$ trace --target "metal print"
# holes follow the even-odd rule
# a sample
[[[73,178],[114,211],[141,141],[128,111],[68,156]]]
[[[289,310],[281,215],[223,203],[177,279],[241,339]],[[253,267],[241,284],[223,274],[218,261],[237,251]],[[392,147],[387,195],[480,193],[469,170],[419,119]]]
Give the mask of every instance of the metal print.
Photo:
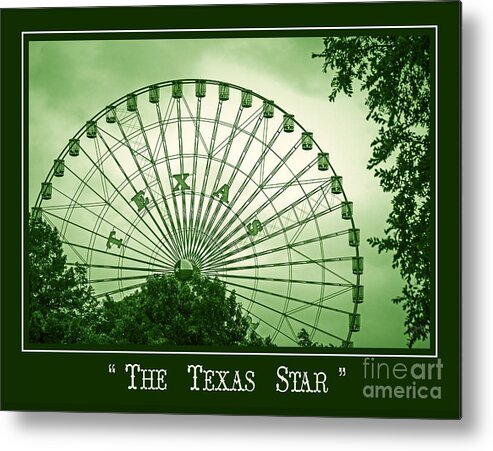
[[[22,147],[21,173],[22,221],[18,339],[20,355],[55,361],[70,359],[75,374],[84,361],[90,365],[82,378],[94,380],[86,392],[105,391],[93,404],[81,406],[80,394],[65,402],[38,401],[43,409],[328,415],[458,417],[458,344],[443,343],[440,337],[459,326],[441,315],[440,270],[446,265],[439,251],[440,183],[456,184],[457,180],[441,172],[439,128],[443,107],[457,107],[459,90],[440,106],[438,94],[443,54],[435,10],[456,16],[458,3],[433,3],[428,22],[297,26],[244,27],[223,20],[207,29],[166,22],[167,27],[96,29],[90,28],[24,30],[21,35]],[[147,18],[153,10],[179,17],[180,7],[84,10],[87,18],[117,11],[124,25],[135,11]],[[268,15],[298,7],[331,10],[335,5],[244,6],[247,15],[261,9]],[[228,7],[188,8],[191,17],[240,10]],[[142,391],[166,393],[166,401],[141,395]],[[343,398],[349,394],[357,404],[352,411],[344,407]],[[460,303],[456,293],[449,314],[457,318]],[[443,383],[455,387],[453,396],[443,397]],[[378,7],[396,14],[400,7],[389,3]],[[450,161],[457,166],[459,153],[457,142]],[[418,3],[410,9],[425,13],[428,7]],[[448,263],[457,258],[458,243]],[[72,18],[74,9],[62,12]]]

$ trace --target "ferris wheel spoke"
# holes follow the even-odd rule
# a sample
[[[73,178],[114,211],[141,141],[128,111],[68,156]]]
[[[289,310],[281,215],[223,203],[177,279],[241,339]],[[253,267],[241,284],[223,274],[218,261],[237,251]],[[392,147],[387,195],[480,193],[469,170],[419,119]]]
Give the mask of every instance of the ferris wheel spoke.
[[[236,255],[257,245],[273,239],[300,226],[300,223],[294,223],[287,226],[283,229],[280,229],[276,231],[257,239],[255,242],[250,242],[244,245],[240,245],[245,241],[249,234],[244,234],[231,243],[226,245],[223,245],[220,251],[216,253],[208,260],[210,264],[224,264],[224,260],[234,255]],[[301,224],[305,221],[310,221],[318,219],[330,213],[333,210],[326,210],[315,214],[313,217],[305,218]],[[287,244],[282,246],[283,249],[288,250],[293,246],[289,244]],[[241,257],[241,259],[248,259],[255,255],[250,253],[248,257]],[[241,246],[236,247],[237,243]],[[318,242],[319,238],[316,239]]]
[[[158,268],[164,268],[168,267],[168,263],[163,267],[159,265],[155,264],[150,261],[141,260],[133,257],[127,256],[123,254],[117,254],[83,245],[78,243],[70,242],[66,240],[62,240],[62,244],[65,244],[69,246],[73,246],[79,248],[102,254],[120,259],[128,260],[134,262],[140,263]]]
[[[212,193],[216,193],[218,189],[227,160],[228,155],[232,145],[234,133],[238,127],[243,111],[243,107],[240,105],[237,111],[234,123],[231,130],[224,153],[224,156],[221,160],[218,170],[216,178],[215,177]],[[209,196],[206,207],[204,216],[198,230],[204,232],[201,237],[197,240],[197,245],[200,246],[207,235],[208,225],[208,220],[209,216],[213,203],[214,196]],[[194,252],[196,249],[194,247]],[[213,152],[213,149],[210,150]],[[218,205],[219,207],[222,205]]]
[[[313,262],[320,266],[320,267],[324,269],[324,271],[328,272],[340,279],[352,285],[351,281],[334,271],[330,269],[325,265],[323,263],[331,261],[352,261],[352,256],[347,257],[326,258],[324,259],[314,260]],[[293,249],[293,251],[306,258],[310,258],[309,257],[298,249]]]
[[[277,326],[268,321],[263,317],[254,313],[250,310],[245,310],[250,315],[255,317],[261,321],[261,322],[274,330],[274,336],[280,334],[297,344],[296,338],[296,334],[293,332],[291,336],[282,331],[280,327],[283,321],[287,320],[287,315],[283,312],[273,307],[259,301],[250,298],[234,290],[226,289],[226,290],[245,300],[250,303],[255,305],[261,309],[265,309],[271,312],[278,314],[281,318]],[[240,284],[236,286],[241,287]]]
[[[325,330],[321,329],[314,325],[306,322],[296,317],[290,316],[286,313],[264,303],[247,298],[247,300],[255,304],[278,314],[285,318],[289,318],[312,329],[342,341],[342,338]],[[278,293],[260,289],[256,289],[257,292],[262,293],[276,297],[286,299],[286,297]],[[339,313],[350,314],[353,312],[346,312],[338,309],[334,309],[327,306],[319,306],[327,310],[330,310]],[[289,296],[288,300],[308,304],[313,308],[313,304],[306,301],[300,300]],[[238,288],[251,289],[250,287],[230,282],[226,282],[230,285],[238,287]]]
[[[203,201],[205,189],[208,181],[210,165],[213,158],[212,151],[214,148],[214,143],[216,138],[217,130],[219,124],[226,126],[232,129],[235,127],[235,124],[226,123],[219,120],[222,102],[219,102],[215,120],[214,121],[214,127],[210,146],[209,147],[211,150],[208,155],[204,179],[201,194],[200,192],[201,200],[196,216],[196,220],[194,229],[197,234],[204,236],[203,230],[209,216],[212,199],[209,199],[209,201],[205,215],[202,215],[203,209]],[[263,118],[262,114],[256,114],[262,110],[260,108],[242,124],[236,127],[240,131],[245,133],[250,136],[247,144],[246,144],[238,162],[233,167],[233,173],[237,172],[246,155],[248,149]],[[257,122],[252,133],[242,128],[246,122],[249,125],[254,117],[257,116]],[[203,246],[205,244],[203,239],[198,239],[192,252],[200,253]],[[231,177],[229,183],[223,186],[223,190],[225,186],[226,186],[228,190],[232,183],[233,177]],[[217,182],[216,185],[213,189],[213,193],[217,192],[218,184]],[[222,163],[227,164],[226,158],[222,158]],[[216,176],[216,181],[218,182],[220,178]],[[225,140],[226,144],[232,140]],[[210,120],[204,118],[206,122]]]
[[[294,334],[291,336],[287,334],[281,330],[276,326],[275,326],[270,322],[256,314],[250,311],[244,310],[248,315],[255,318],[264,324],[271,328],[277,333],[282,335],[291,341],[295,344],[297,344],[296,338],[292,338],[296,335]],[[230,289],[226,287],[226,291],[247,301],[250,301],[250,299],[242,294]]]
[[[262,165],[266,155],[279,135],[281,131],[279,128],[269,143],[270,144],[265,144],[266,141],[262,141],[262,153],[249,173],[246,177],[242,184],[236,192],[233,198],[229,203],[229,207],[233,208],[234,204],[245,188],[248,182],[252,180],[253,176],[260,166]],[[237,173],[239,172],[239,168],[245,157],[251,145],[259,127],[262,122],[264,123],[264,129],[267,130],[268,121],[263,120],[263,116],[260,115],[251,134],[247,132],[250,136],[246,145],[242,152],[239,163],[235,164],[235,168],[227,184],[231,186]],[[211,227],[215,221],[215,216],[211,222]]]
[[[72,251],[79,259],[81,261],[85,262],[86,260],[78,251],[74,246],[70,245],[69,246]],[[53,229],[56,229],[56,227],[54,223],[52,222],[50,218],[45,215],[45,217],[44,218]],[[61,230],[60,233],[60,237],[63,239],[65,236]]]
[[[165,194],[163,192],[161,180],[155,166],[155,160],[151,153],[150,154],[150,158],[145,161],[154,167],[155,174],[155,178],[159,184],[159,185],[167,213],[169,218],[170,224],[172,229],[175,230],[175,225],[172,219],[173,217],[166,202]],[[107,130],[103,128],[98,129],[101,135],[100,137],[102,141],[107,149],[108,155],[112,155],[112,150],[110,146],[107,142],[102,135],[104,134],[120,145],[128,148],[127,144],[123,140],[116,137]],[[175,240],[175,248],[176,250],[176,245],[177,233],[171,234],[167,237]],[[120,190],[113,185],[114,190],[120,195]],[[156,156],[159,151],[160,146],[156,146]],[[120,170],[126,179],[125,173],[120,166]],[[150,152],[150,146],[147,140],[146,144],[148,145],[148,151]],[[128,199],[124,198],[127,204],[132,207],[128,201]],[[141,123],[141,128],[145,134],[144,128]],[[137,170],[140,176],[141,172],[142,171]],[[155,233],[153,234],[159,239]],[[148,238],[145,234],[144,236]]]
[[[249,182],[253,179],[254,174],[262,167],[266,156],[273,146],[275,142],[283,130],[282,123],[278,128],[272,137],[268,144],[266,144],[267,140],[268,121],[264,121],[264,139],[262,142],[262,152],[259,158],[254,165],[240,187],[237,191],[233,198],[229,203],[228,207],[232,209]],[[217,235],[227,216],[225,212],[216,223],[216,221],[219,211],[220,205],[218,205],[209,224],[208,224],[206,232],[207,235],[215,236]],[[221,230],[221,234],[231,226],[233,222],[231,221]],[[229,182],[229,186],[231,186],[235,174],[234,172]],[[245,149],[242,154],[246,154]],[[238,213],[239,216],[242,213]]]
[[[64,204],[49,206],[43,206],[43,212],[48,211],[61,211],[59,210],[65,211],[71,209],[75,209],[80,208],[85,209],[89,212],[94,213],[90,208],[100,208],[108,206],[108,202],[95,202],[91,203],[82,204],[76,203],[74,205],[68,204]],[[65,195],[69,200],[73,200],[68,196],[67,196],[62,192],[54,187],[53,186],[53,190],[62,195]]]
[[[104,199],[97,191],[93,189],[91,185],[87,183],[83,180],[73,171],[68,167],[65,168],[82,184],[91,191],[98,197],[110,208],[122,218],[126,222],[133,226],[132,222],[120,211],[114,207],[109,199]],[[127,199],[122,195],[120,190],[117,189],[109,179],[107,179],[117,194],[124,200],[127,205],[131,207]],[[170,249],[164,244],[163,250],[168,256],[173,255]],[[145,223],[152,234],[153,234],[159,239],[152,228],[151,228]],[[91,160],[94,167],[97,167],[90,157],[90,156],[86,154],[88,159]],[[146,238],[153,244],[150,240],[148,236],[147,236],[141,232],[142,235]],[[114,225],[106,221],[106,223],[110,224],[114,229]],[[70,197],[58,191],[66,197],[68,198]],[[85,153],[85,151],[81,146],[81,150]],[[77,202],[76,201],[72,199],[73,202]]]
[[[167,202],[162,182],[154,160],[152,154],[151,147],[139,110],[137,110],[136,115],[138,119],[142,134],[149,157],[150,162],[153,170],[155,182],[157,182],[161,198],[165,207],[167,216],[168,216],[171,230],[168,228],[166,220],[163,216],[160,208],[157,209],[168,234],[167,236],[170,238],[173,243],[175,251],[178,252],[179,246],[175,239],[177,232],[174,221],[173,221],[170,209]],[[145,182],[153,201],[154,205],[159,206],[154,196],[154,192],[151,187],[147,182]],[[139,171],[143,177],[143,172],[139,165]]]
[[[267,142],[268,130],[268,125],[270,121],[264,121],[263,137],[262,142],[264,148],[263,151],[264,153],[268,147],[264,144]],[[259,185],[263,185],[264,178],[265,158],[261,158],[261,162],[259,170],[260,174],[259,179]],[[280,126],[279,133],[280,134],[282,128]]]
[[[281,267],[302,265],[311,264],[316,264],[321,266],[328,271],[328,269],[321,263],[336,262],[347,261],[351,261],[352,257],[338,257],[318,259],[311,259],[305,256],[308,259],[304,260],[286,261],[272,263],[249,265],[229,267],[224,267],[224,272],[239,271],[253,269],[274,268]],[[346,279],[344,279],[347,283],[352,283]]]
[[[79,229],[87,232],[91,234],[91,236],[99,237],[106,241],[108,237],[89,229],[85,227],[79,223],[75,223],[65,218],[61,218],[61,217],[52,213],[46,213],[53,217],[65,222]],[[150,255],[146,254],[140,250],[138,250],[130,246],[121,244],[126,247],[125,248],[143,256],[153,259],[163,264],[169,264],[169,262],[164,261]],[[65,235],[62,237],[66,238]]]
[[[290,185],[295,182],[313,166],[313,162],[305,166],[297,175],[294,175],[292,179],[272,195],[268,196],[267,201],[257,210],[261,211],[271,203],[272,204],[286,189]],[[237,214],[240,216],[243,212],[250,204],[255,197],[261,192],[262,188],[261,186],[257,186],[248,199],[244,201],[242,206],[237,210]],[[220,247],[235,235],[243,226],[239,225],[228,234],[226,234],[229,227],[223,228],[221,232],[224,238],[222,240],[219,244]],[[282,161],[270,174],[264,182],[265,183],[271,180],[282,165]],[[256,216],[256,212],[252,212],[243,223],[247,224],[254,220]],[[240,241],[244,240],[248,234],[244,234],[239,240]],[[306,199],[300,198],[296,204],[304,201]],[[296,145],[290,150],[294,151]],[[280,214],[276,216],[282,216]]]
[[[217,192],[224,168],[227,163],[227,160],[233,139],[241,132],[245,133],[249,135],[249,139],[240,157],[240,161],[235,164],[233,172],[237,171],[247,152],[256,133],[256,131],[264,116],[261,114],[262,108],[258,109],[243,122],[242,124],[238,125],[241,113],[244,111],[241,105],[236,116],[235,122],[232,124],[220,122],[221,124],[231,128],[231,132],[229,136],[221,145],[217,146],[216,152],[212,156],[216,156],[222,149],[226,148],[225,153],[221,161],[221,165],[219,170],[220,174],[216,178],[215,184],[213,189],[213,193]],[[206,226],[209,230],[208,220],[212,199],[209,199],[209,204],[208,202],[206,213],[202,220],[202,225],[198,228],[203,231]],[[194,250],[198,253],[203,253],[203,240],[198,242],[198,246]],[[253,132],[249,132],[244,128],[251,124],[255,118],[256,122]],[[230,180],[225,186],[230,187],[232,182],[232,177]],[[207,237],[207,233],[203,233],[203,237]],[[221,205],[217,205],[216,212],[220,206]],[[211,151],[215,150],[211,146]]]
[[[166,126],[164,126],[163,120],[159,104],[156,104],[156,110],[158,117],[159,126],[161,141],[162,146],[166,163],[167,174],[170,187],[173,187],[175,182],[173,179],[173,173],[171,168],[169,151],[168,146],[166,140],[166,133],[168,121],[166,122]],[[175,218],[177,229],[177,236],[176,238],[179,243],[181,243],[181,247],[183,247],[182,224],[178,212],[178,206],[177,201],[175,196],[172,196],[174,210],[175,214]],[[170,108],[170,117],[173,110],[173,107],[177,100],[172,99],[172,105]],[[170,218],[174,217],[170,213]]]
[[[116,195],[120,197],[130,209],[130,211],[135,211],[133,206],[130,203],[129,199],[123,195],[119,188],[116,187],[108,176],[100,169],[98,164],[92,159],[82,146],[81,147],[82,151],[92,164],[94,168],[103,174],[113,189]],[[104,139],[100,132],[98,130],[98,136],[102,141],[107,149],[109,154],[113,159],[127,182],[133,189],[135,193],[139,192],[135,188],[132,182],[115,156],[110,147]],[[173,253],[170,247],[158,236],[153,228],[151,228],[147,221],[142,222],[146,227],[156,238],[163,246],[163,250],[173,256]],[[106,201],[110,205],[112,206],[110,200],[106,200],[97,193],[86,182],[82,182],[87,187],[97,194],[101,199]],[[73,171],[72,172],[78,179],[82,181]],[[124,215],[120,213],[121,216],[128,220]]]
[[[221,261],[221,265],[225,267],[244,261],[279,252],[285,251],[289,249],[294,249],[295,247],[307,245],[313,243],[320,242],[332,238],[347,234],[347,230],[343,230],[345,231],[336,232],[315,237],[314,238],[306,239],[300,241],[292,244],[288,243],[274,248],[258,252],[254,252],[246,255],[229,260]],[[240,252],[235,252],[230,255],[235,255]]]
[[[127,292],[131,290],[135,290],[144,286],[146,282],[142,282],[142,283],[137,284],[119,288],[107,291],[97,294],[93,296],[97,299],[104,297],[111,297],[112,295],[119,294]]]
[[[89,268],[102,269],[111,269],[125,271],[136,271],[149,272],[149,268],[133,266],[112,265],[106,264],[83,263],[75,262],[67,262],[67,266],[80,266]],[[163,273],[168,272],[173,272],[173,266],[165,266],[162,270]],[[156,271],[155,273],[160,273],[160,271]]]
[[[153,192],[137,158],[137,150],[133,148],[131,142],[126,134],[122,124],[116,116],[116,123],[117,123],[126,145],[131,155],[138,172],[144,184],[152,199],[153,204],[157,206],[158,205],[155,199]],[[159,231],[162,237],[171,237],[173,236],[164,217],[160,208],[156,208],[157,211],[163,225],[166,230],[166,234],[162,229],[160,224],[153,215],[151,210],[148,206],[148,202],[143,201],[139,207],[139,211],[145,209],[148,213],[152,221]],[[117,163],[128,182],[137,197],[140,193],[142,196],[142,190],[137,189],[123,169],[120,163]],[[170,243],[176,255],[179,255],[179,249],[177,248],[173,237],[170,241]],[[112,155],[116,162],[117,160],[112,153]],[[137,119],[139,117],[137,113],[136,115]]]
[[[299,313],[312,307],[317,307],[325,302],[335,298],[337,298],[344,294],[349,292],[352,289],[348,288],[345,288],[338,291],[314,301],[312,305],[302,305],[287,311],[288,315]],[[347,312],[342,312],[345,313]]]
[[[230,143],[239,133],[244,132],[249,125],[255,120],[262,111],[262,107],[254,110],[252,114],[248,117],[240,124],[234,120],[236,125],[232,125],[226,122],[221,122],[221,124],[232,128],[231,134],[219,144],[215,148],[211,148],[212,156],[215,157],[226,147],[231,144]],[[244,110],[240,104],[239,111],[243,112]]]
[[[223,102],[220,100],[217,107],[216,112],[210,143],[207,149],[207,157],[206,166],[203,178],[202,184],[202,188],[199,194],[199,203],[195,218],[193,229],[195,234],[195,244],[191,251],[192,254],[196,250],[200,235],[198,235],[200,230],[200,222],[202,215],[203,206],[207,184],[209,179],[210,170],[212,159],[212,150],[214,149],[215,143],[217,137],[218,127],[222,109]]]
[[[330,181],[324,181],[308,193],[304,192],[304,196],[289,204],[283,208],[278,212],[277,211],[268,218],[262,221],[262,224],[266,226],[287,214],[293,213],[297,218],[300,223],[306,223],[305,219],[310,219],[310,215],[306,215],[303,219],[299,218],[296,211],[302,204],[307,202],[310,203],[310,199],[320,193],[323,193],[330,184]],[[268,197],[268,200],[264,202],[260,208],[261,211],[266,208],[270,202],[275,200],[285,192],[286,186]],[[255,216],[255,214],[251,214],[246,218],[245,222],[251,221]],[[310,211],[313,217],[314,215],[313,208],[310,207]],[[333,208],[329,207],[329,211],[333,211]]]
[[[233,183],[247,155],[256,136],[262,122],[266,123],[269,121],[263,121],[264,117],[260,114],[257,118],[252,131],[250,132],[243,130],[248,136],[248,139],[241,153],[240,157],[238,161],[235,165],[233,172],[230,177],[228,184],[230,187]]]
[[[315,178],[314,179],[300,180],[299,179],[297,183],[301,186],[307,186],[321,183],[325,181],[325,179]],[[286,184],[286,182],[282,182],[278,183],[273,183],[271,184],[265,183],[262,185],[262,189],[266,190],[267,189],[278,189],[285,188]],[[298,141],[295,148],[298,148],[301,141]]]
[[[287,325],[293,337],[296,337],[297,335],[297,334],[292,324],[291,325],[290,317],[288,316],[285,317],[285,322]]]
[[[354,285],[350,283],[340,283],[330,282],[316,281],[301,279],[291,279],[270,277],[254,276],[240,275],[236,275],[224,273],[218,275],[218,277],[223,277],[227,279],[233,278],[236,279],[253,280],[274,282],[293,283],[304,285],[330,286],[347,287],[351,287]]]
[[[248,153],[262,123],[264,124],[264,129],[267,130],[267,125],[269,121],[265,120],[263,115],[259,115],[255,124],[251,132],[244,131],[248,136],[247,142],[242,151],[237,164],[236,163],[227,185],[232,185]],[[262,147],[262,153],[260,157],[260,160],[264,161],[268,148],[271,148],[280,133],[276,132],[269,144],[265,144],[267,139],[264,135],[264,141],[261,141]],[[245,181],[235,195],[231,203],[234,204],[239,194],[245,187]],[[255,171],[256,171],[256,167],[254,167],[247,176],[248,180],[252,178]]]
[[[100,127],[98,130],[99,138],[101,139],[107,150],[108,156],[104,158],[102,154],[101,157],[101,161],[102,161],[109,157],[113,149],[108,143],[107,139],[104,139],[103,135],[104,136],[109,139],[115,143],[114,146],[125,146],[126,148],[126,144],[123,139],[121,139],[112,134],[110,131],[105,128]]]
[[[99,144],[97,140],[94,141],[96,152],[97,157],[97,161],[99,161],[102,170],[99,175],[100,175],[102,190],[103,188],[104,197],[109,200],[109,195],[106,183],[106,179],[103,176],[101,172],[104,172],[104,162],[102,158],[101,157],[101,152]]]
[[[199,142],[202,142],[205,151],[209,156],[209,150],[207,146],[200,130],[202,100],[199,96],[197,99],[196,111],[195,118],[185,97],[183,97],[184,103],[195,129],[194,146],[193,154],[192,185],[191,189],[192,193],[190,200],[189,219],[188,223],[190,224],[189,241],[184,255],[189,258],[190,257],[194,242],[196,238],[195,232],[192,225],[194,221],[195,207],[195,196],[197,180],[197,170],[199,147]]]
[[[184,164],[183,133],[183,122],[181,110],[181,99],[177,98],[175,103],[176,105],[177,122],[178,132],[177,136],[178,138],[178,149],[180,168],[180,180],[182,180],[183,184],[180,183],[179,190],[181,194],[182,205],[181,214],[181,219],[183,226],[181,233],[183,246],[182,250],[187,249],[189,237],[188,235],[187,214],[186,201],[184,191],[189,188],[184,180],[185,174]],[[180,258],[184,258],[184,254],[180,253]],[[178,210],[175,215],[179,216]]]
[[[241,230],[242,225],[239,225],[228,234],[219,242],[216,244],[219,250],[218,255],[211,256],[210,260],[215,262],[219,259],[227,257],[252,246],[259,243],[264,242],[277,236],[298,227],[302,226],[304,222],[312,221],[331,212],[338,207],[334,207],[322,211],[290,225],[257,239],[254,243],[250,243],[227,253],[227,249],[232,249],[238,244],[243,242],[250,236],[249,231],[245,232],[233,241],[229,243],[229,241],[237,232]],[[301,198],[291,204],[285,207],[279,212],[277,212],[267,219],[262,222],[262,226],[265,227],[306,199]],[[328,182],[326,182],[313,190],[311,193],[313,193],[323,189]],[[255,213],[253,213],[243,222],[247,223],[255,217]],[[264,209],[272,199],[268,199],[262,206],[261,209]],[[276,193],[276,198],[281,193]]]
[[[104,207],[109,205],[116,213],[121,213],[116,209],[112,205],[105,202],[91,205],[89,207],[85,205],[79,203],[65,194],[59,190],[55,188],[53,188],[57,193],[71,200],[74,204],[67,206],[64,208],[60,208],[60,210],[65,211],[69,209],[78,208],[82,208],[102,222],[110,226],[115,230],[119,232],[124,235],[128,234],[123,230],[107,220],[103,216],[97,214],[90,208],[95,206],[100,207]],[[136,238],[132,236],[132,240],[137,244],[138,244],[152,253],[154,250]],[[46,212],[56,211],[59,209],[56,207],[49,207],[47,208],[43,208],[43,211]],[[125,216],[121,216],[130,224],[133,228],[133,225]],[[63,221],[70,222],[67,218],[63,218],[57,217]],[[149,239],[147,235],[143,234],[143,236],[153,244]],[[79,224],[72,224],[79,227]]]
[[[291,148],[283,158],[280,158],[279,162],[269,174],[265,179],[262,184],[258,184],[255,190],[251,194],[248,199],[244,202],[243,206],[248,205],[267,185],[270,180],[275,177],[280,169],[285,166],[290,157],[292,156],[299,147],[301,140],[298,140]],[[280,190],[285,190],[286,186],[291,184],[298,176],[302,176],[305,172],[301,172],[288,182],[283,183],[279,186]],[[304,168],[307,170],[311,167],[311,163]],[[236,202],[236,197],[234,201]]]
[[[164,120],[162,117],[159,102],[155,104],[156,111],[156,115],[158,119],[159,128],[160,132],[155,148],[154,152],[152,155],[153,162],[154,161],[158,160],[159,152],[160,154],[160,149],[164,147],[162,143],[163,136],[164,136],[168,127],[168,124],[170,120],[173,109],[173,102],[174,100],[171,96],[168,101],[166,109],[164,115]],[[163,132],[161,134],[161,127]],[[167,158],[167,155],[164,157]]]
[[[200,128],[201,102],[201,98],[197,98],[197,104],[196,117],[194,122],[195,130],[194,149],[193,166],[192,175],[193,173],[192,186],[192,193],[195,193],[196,189],[197,177],[198,152],[199,140],[200,139],[204,146],[204,141],[200,132]],[[192,226],[194,218],[195,208],[195,195],[192,194],[190,201],[189,219],[190,229],[190,241],[189,245],[187,249],[187,256],[189,256],[193,243],[195,239],[194,232]],[[208,153],[207,149],[204,150]],[[186,102],[187,107],[188,109],[188,105]]]
[[[248,136],[247,142],[244,147],[241,153],[239,161],[235,164],[233,168],[233,172],[229,179],[227,184],[225,185],[229,192],[229,187],[231,187],[236,176],[248,152],[259,127],[263,120],[263,115],[258,113],[257,119],[254,125],[252,132],[245,132]],[[202,241],[194,250],[195,252],[202,257],[203,257],[206,251],[208,250]],[[232,211],[231,207],[228,201],[225,206],[227,206],[224,215],[226,215],[228,211]],[[216,210],[217,213],[217,207]],[[210,221],[213,222],[213,220]]]
[[[213,155],[213,151],[215,147],[216,143],[217,136],[223,104],[223,100],[219,100],[216,110],[215,117],[213,123],[213,130],[211,136],[210,143],[208,147],[206,147],[208,155],[212,160]],[[207,183],[203,183],[203,192],[205,189]],[[205,173],[206,177],[209,174]]]
[[[201,142],[205,151],[209,153],[210,151],[200,130],[201,112],[202,100],[199,96],[197,99],[197,104],[195,117],[193,114],[189,104],[188,103],[185,96],[183,98],[183,102],[187,110],[190,119],[194,125],[195,131],[194,153],[198,153],[198,142]]]
[[[299,303],[308,308],[321,308],[324,310],[340,314],[348,315],[352,314],[352,311],[348,311],[332,307],[325,305],[316,305],[318,302],[318,300],[310,301],[303,300],[292,296],[283,295],[277,291],[272,291],[258,288],[254,289],[246,285],[239,283],[235,283],[228,281],[227,284],[237,287],[253,291],[253,290],[259,293],[279,298],[283,300],[292,301],[295,303]],[[287,315],[287,312],[282,312],[286,315]],[[249,299],[253,302],[253,300]]]
[[[101,283],[116,282],[134,280],[139,280],[146,279],[150,276],[146,275],[141,275],[137,276],[128,276],[112,277],[96,279],[91,279],[88,281],[90,285]]]
[[[310,206],[310,212],[308,212],[308,215],[313,214],[313,212],[318,210],[318,208],[322,203],[323,200],[326,200],[325,191],[326,190],[321,190],[320,196],[319,197],[316,201],[313,206]],[[306,226],[310,223],[308,222],[304,222],[298,229],[291,239],[290,242],[295,242],[306,228]],[[302,210],[303,217],[307,217],[307,212],[302,209],[301,212]],[[296,215],[297,217],[297,221],[301,223],[301,219]],[[296,209],[292,211],[296,214]],[[326,205],[329,205],[328,201]]]

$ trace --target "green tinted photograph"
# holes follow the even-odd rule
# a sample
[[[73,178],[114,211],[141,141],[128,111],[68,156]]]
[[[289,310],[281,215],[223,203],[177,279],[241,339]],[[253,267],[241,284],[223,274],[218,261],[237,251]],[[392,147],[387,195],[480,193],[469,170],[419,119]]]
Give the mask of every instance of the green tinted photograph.
[[[435,330],[435,237],[434,42],[432,29],[387,30],[350,33],[320,32],[319,36],[218,38],[190,39],[185,32],[177,38],[144,39],[126,34],[122,39],[84,37],[68,40],[31,39],[26,46],[25,89],[25,262],[24,333],[26,348],[193,350],[222,349],[254,352],[349,353],[372,349],[433,350]]]

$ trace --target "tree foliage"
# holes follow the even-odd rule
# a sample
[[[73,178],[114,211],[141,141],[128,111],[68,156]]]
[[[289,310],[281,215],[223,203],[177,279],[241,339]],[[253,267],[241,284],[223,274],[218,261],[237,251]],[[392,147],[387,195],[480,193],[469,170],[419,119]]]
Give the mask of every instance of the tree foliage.
[[[29,299],[28,310],[28,322],[29,338],[31,342],[42,343],[73,343],[83,340],[87,331],[87,324],[94,320],[96,313],[96,302],[92,295],[92,290],[87,281],[84,268],[80,265],[68,266],[61,242],[56,229],[52,229],[47,223],[41,220],[30,218],[27,239],[28,256],[27,265]]]
[[[216,345],[241,346],[245,345],[260,346],[271,345],[270,338],[263,339],[250,328],[250,323],[237,302],[234,293],[227,294],[224,283],[218,280],[200,276],[196,274],[189,282],[181,282],[172,275],[151,276],[141,289],[117,302],[109,298],[104,301],[102,308],[103,314],[95,328],[94,340],[106,343],[152,345]]]
[[[401,295],[393,299],[394,303],[401,304],[406,314],[405,326],[410,348],[418,340],[427,339],[430,331],[431,300],[432,248],[433,239],[431,185],[432,146],[430,133],[431,101],[431,89],[430,40],[428,35],[329,37],[324,39],[325,50],[321,53],[312,55],[324,59],[323,70],[331,75],[329,100],[334,101],[339,93],[351,96],[357,83],[360,90],[366,93],[367,119],[379,125],[378,134],[371,144],[372,153],[367,168],[373,170],[384,191],[393,193],[392,208],[383,237],[373,237],[368,242],[380,252],[391,252],[393,256],[393,267],[398,268],[405,284]]]
[[[312,341],[309,334],[306,330],[305,328],[301,328],[297,336],[298,341],[297,342],[299,347],[325,347],[321,343],[315,342]]]

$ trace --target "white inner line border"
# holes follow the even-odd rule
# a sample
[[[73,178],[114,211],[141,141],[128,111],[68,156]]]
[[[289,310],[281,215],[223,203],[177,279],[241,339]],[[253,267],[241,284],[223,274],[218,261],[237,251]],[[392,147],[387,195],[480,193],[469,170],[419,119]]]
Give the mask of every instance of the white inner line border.
[[[387,26],[303,27],[220,28],[161,29],[117,30],[94,30],[78,31],[74,30],[60,31],[27,31],[21,32],[21,168],[21,275],[21,352],[32,353],[118,354],[195,355],[199,356],[208,355],[263,356],[329,357],[364,357],[397,358],[437,358],[439,354],[438,329],[439,306],[438,301],[438,165],[438,35],[438,25]],[[435,84],[434,88],[435,100],[435,141],[435,237],[435,338],[435,351],[434,355],[382,354],[346,354],[302,353],[271,353],[239,352],[177,351],[163,351],[91,350],[37,349],[25,349],[24,342],[24,207],[25,202],[24,181],[24,153],[25,149],[24,136],[24,96],[25,76],[24,59],[25,37],[29,35],[84,34],[103,34],[133,33],[137,34],[160,33],[213,32],[247,32],[270,31],[313,31],[336,30],[377,30],[379,29],[433,29],[435,41]],[[143,37],[142,40],[159,39]]]

